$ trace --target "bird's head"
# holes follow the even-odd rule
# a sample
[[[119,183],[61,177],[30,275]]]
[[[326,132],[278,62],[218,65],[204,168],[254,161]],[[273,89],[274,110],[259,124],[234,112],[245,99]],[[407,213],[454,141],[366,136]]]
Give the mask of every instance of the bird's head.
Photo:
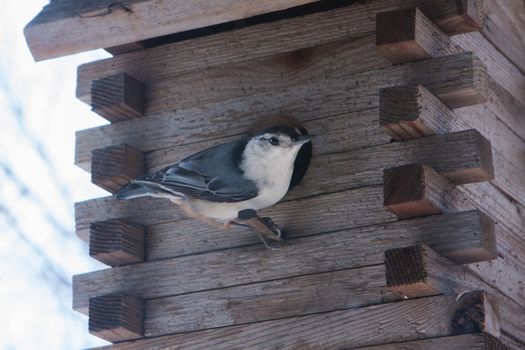
[[[287,126],[272,126],[274,127],[267,128],[254,135],[250,141],[250,146],[257,155],[268,159],[272,159],[282,157],[291,157],[293,160],[302,146],[306,143],[311,141],[311,137],[307,133],[305,129]]]

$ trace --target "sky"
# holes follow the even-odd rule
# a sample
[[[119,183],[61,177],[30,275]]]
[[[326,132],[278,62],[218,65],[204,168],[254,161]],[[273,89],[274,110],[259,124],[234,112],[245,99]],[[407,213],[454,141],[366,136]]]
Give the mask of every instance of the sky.
[[[72,203],[108,194],[90,183],[90,175],[73,164],[75,131],[107,123],[75,97],[76,67],[82,63],[108,57],[107,53],[101,50],[37,63],[31,57],[23,35],[23,28],[46,4],[48,0],[0,0],[0,311],[0,350],[51,349],[79,349],[102,345],[108,343],[88,334],[87,317],[71,309],[71,280],[73,275],[106,267],[89,257],[86,244],[75,236]]]

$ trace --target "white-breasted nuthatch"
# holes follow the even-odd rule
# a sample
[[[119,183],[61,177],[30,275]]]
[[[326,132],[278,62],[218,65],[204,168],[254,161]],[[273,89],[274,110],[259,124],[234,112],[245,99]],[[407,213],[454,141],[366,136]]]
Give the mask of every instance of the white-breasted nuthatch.
[[[226,228],[231,224],[246,224],[256,229],[261,239],[267,244],[266,238],[281,240],[281,229],[269,218],[259,218],[254,211],[271,206],[284,197],[291,185],[295,162],[299,151],[303,145],[311,140],[305,129],[287,126],[274,126],[258,132],[255,136],[223,144],[204,150],[188,157],[176,164],[167,167],[151,175],[135,179],[120,189],[116,195],[116,199],[128,199],[147,196],[166,198],[177,204],[190,216]],[[294,182],[300,181],[294,174]]]

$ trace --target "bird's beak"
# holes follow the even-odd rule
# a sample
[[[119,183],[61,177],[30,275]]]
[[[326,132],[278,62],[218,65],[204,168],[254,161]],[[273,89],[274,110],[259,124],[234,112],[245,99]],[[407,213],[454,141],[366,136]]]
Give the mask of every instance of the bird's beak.
[[[294,143],[297,145],[301,145],[310,142],[312,138],[310,135],[302,135],[295,138]]]

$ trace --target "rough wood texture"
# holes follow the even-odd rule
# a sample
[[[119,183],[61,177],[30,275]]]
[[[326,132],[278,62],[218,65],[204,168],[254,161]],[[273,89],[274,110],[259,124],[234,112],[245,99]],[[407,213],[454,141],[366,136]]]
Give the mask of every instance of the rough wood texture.
[[[90,333],[108,341],[114,342],[141,338],[143,334],[143,303],[141,299],[133,296],[122,293],[117,293],[113,294],[105,295],[90,298],[89,303],[89,331]]]
[[[110,192],[115,193],[121,187],[126,184],[132,179],[144,173],[144,156],[141,152],[126,144],[120,144],[120,145],[101,148],[96,149],[92,151],[91,179],[93,183],[101,187]]]
[[[170,44],[97,62],[81,66],[79,70],[79,86],[76,95],[89,104],[89,87],[86,91],[86,79],[93,80],[105,75],[126,72],[145,75],[137,77],[143,81],[153,82],[151,73],[170,76],[190,71],[260,58],[279,53],[288,52],[335,41],[357,38],[375,33],[375,14],[379,12],[417,6],[433,21],[446,31],[458,29],[455,23],[447,23],[447,19],[458,18],[466,12],[463,4],[472,0],[455,2],[432,0],[373,0],[364,2],[355,2],[350,6],[340,9],[272,22],[260,24],[237,30]],[[174,62],[166,66],[145,65],[146,57],[155,62]]]
[[[428,247],[418,245],[410,247],[390,250],[385,253],[385,267],[388,287],[394,292],[409,297],[421,297],[438,293],[449,294],[463,293],[467,291],[478,290],[484,290],[490,294],[490,302],[498,312],[499,317],[495,319],[485,319],[484,325],[485,329],[480,329],[497,336],[499,335],[499,323],[503,332],[510,334],[522,342],[525,340],[525,330],[523,326],[525,322],[525,308],[500,292],[498,283],[493,286],[483,281],[470,271],[453,263]],[[459,322],[458,326],[462,327],[463,331],[476,331],[466,322]],[[485,297],[475,304],[488,302]],[[458,314],[457,320],[461,320]]]
[[[509,196],[514,198],[521,203],[525,203],[525,185],[518,174],[525,172],[525,165],[522,161],[522,155],[525,150],[525,142],[521,139],[492,113],[485,113],[482,117],[478,114],[479,110],[471,111],[451,111],[437,98],[425,88],[421,86],[398,86],[380,90],[380,124],[384,131],[397,140],[406,140],[431,135],[452,132],[467,129],[472,126],[491,141],[495,172],[495,178],[492,182]]]
[[[403,219],[427,215],[436,214],[449,211],[450,204],[447,201],[449,193],[453,191],[450,181],[445,178],[430,167],[419,164],[412,164],[384,170],[384,205],[393,213],[398,217]]]
[[[26,40],[33,56],[37,61],[89,50],[120,45],[141,40],[245,18],[314,2],[314,0],[283,0],[259,3],[251,1],[240,1],[223,0],[205,4],[181,1],[167,3],[136,0],[128,1],[124,4],[107,0],[101,1],[85,1],[81,3],[72,1],[50,2],[24,29]],[[457,33],[475,30],[480,27],[478,12],[481,8],[478,3],[471,0],[464,0],[454,3],[426,0],[420,2],[423,9],[429,11],[429,15],[446,31]],[[386,10],[398,8],[402,6],[415,6],[416,1],[370,1],[372,3],[356,7],[363,17],[363,10]],[[349,5],[356,1],[348,1]]]
[[[109,76],[93,81],[91,88],[91,101],[92,111],[98,114],[111,122],[116,122],[143,116],[144,110],[144,87],[142,83],[125,73],[121,73],[115,75]]]
[[[399,165],[418,163],[428,164],[448,179],[457,183],[469,182],[474,179],[487,179],[492,177],[486,153],[487,143],[476,130],[466,131],[411,140],[401,143],[395,143],[360,149],[351,152],[339,153],[312,158],[312,163],[302,183],[288,194],[287,199],[295,199],[372,185],[382,184],[383,169]],[[101,221],[117,217],[132,217],[140,223],[146,225],[176,220],[184,217],[173,204],[158,199],[154,202],[145,200],[117,201],[108,198],[77,203],[75,211],[76,225],[79,236],[83,237],[87,236],[86,230],[92,221]],[[140,203],[157,203],[155,213],[143,214]],[[442,153],[436,154],[436,148],[442,149]],[[351,164],[352,172],[348,173],[348,164]],[[331,181],[325,181],[328,175]],[[479,176],[484,172],[484,177]]]
[[[112,266],[122,265],[144,261],[145,245],[145,230],[142,226],[120,219],[112,219],[112,220],[93,222],[90,226],[89,249],[89,255],[103,263]]]
[[[486,1],[486,23],[483,29],[483,34],[506,56],[525,73],[525,42],[523,34],[525,31],[525,22],[523,19],[525,16],[525,6],[521,0],[506,0],[504,1]]]
[[[148,300],[145,304],[145,336],[149,337],[177,333],[256,322],[351,308],[356,308],[402,300],[399,296],[389,292],[385,285],[384,274],[384,265],[381,265],[309,275],[221,289]]]
[[[398,63],[433,57],[449,55],[457,53],[459,50],[451,45],[449,38],[436,26],[417,8],[410,8],[401,10],[379,13],[376,17],[376,45],[379,52],[393,63]]]
[[[406,342],[386,344],[374,346],[354,348],[353,350],[435,350],[452,349],[485,350],[520,350],[517,348],[515,349],[507,345],[500,340],[486,333],[473,333],[475,334],[470,334],[455,336],[444,337],[428,339]]]
[[[421,243],[425,243],[456,262],[465,263],[478,259],[480,251],[485,249],[486,226],[484,216],[477,211],[427,217],[382,224],[306,237],[292,238],[278,251],[269,251],[260,245],[253,247],[226,250],[117,267],[75,276],[73,280],[74,287],[73,304],[75,310],[85,312],[89,296],[125,291],[147,299],[264,281],[314,273],[381,264],[383,260],[382,252],[388,249]],[[345,216],[340,212],[332,215]]]
[[[380,70],[373,70],[331,79],[320,79],[314,84],[303,84],[292,88],[276,89],[273,78],[265,81],[263,92],[231,100],[205,104],[206,99],[216,94],[207,90],[211,87],[208,81],[207,88],[197,88],[199,84],[193,81],[185,90],[196,88],[191,98],[194,102],[198,95],[204,95],[197,98],[204,102],[200,106],[167,111],[146,117],[77,132],[75,163],[89,171],[89,154],[91,149],[118,143],[126,143],[145,152],[232,135],[245,133],[258,121],[277,114],[291,114],[302,122],[337,116],[342,114],[370,109],[379,106],[379,89],[397,84],[423,84],[449,106],[464,106],[465,98],[475,96],[481,97],[486,95],[487,81],[486,67],[470,53],[466,53],[390,67]],[[155,94],[152,98],[162,98],[164,94]],[[218,82],[222,87],[219,91],[230,91]],[[231,89],[238,89],[238,84],[234,84]],[[170,93],[166,98],[174,99]],[[179,127],[177,126],[190,125],[192,127]]]
[[[115,46],[141,40],[245,18],[309,3],[317,0],[280,0],[268,2],[238,1],[226,0],[207,2],[170,1],[166,2],[135,0],[117,2],[108,0],[79,2],[73,0],[49,3],[25,28],[24,33],[33,56],[37,61],[95,49]]]
[[[451,311],[460,305],[455,296],[438,296],[432,297],[353,309],[251,324],[153,338],[113,345],[111,348],[116,350],[149,349],[191,349],[315,349],[331,350],[353,348],[393,342],[400,342],[435,337],[452,336],[452,331],[450,325],[452,317]]]

